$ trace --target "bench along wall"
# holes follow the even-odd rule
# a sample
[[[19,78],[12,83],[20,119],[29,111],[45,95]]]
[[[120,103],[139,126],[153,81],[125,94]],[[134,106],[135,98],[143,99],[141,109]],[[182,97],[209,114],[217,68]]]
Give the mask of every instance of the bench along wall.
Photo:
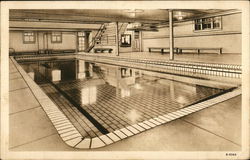
[[[189,21],[181,23],[175,24],[174,29],[174,47],[204,47],[213,48],[222,47],[222,53],[230,53],[241,54],[241,13],[226,15],[222,16],[222,29],[220,30],[198,31],[194,31],[194,26],[193,21]],[[143,32],[143,51],[148,51],[148,47],[169,47],[169,30],[166,26],[165,28],[160,28],[158,32]]]

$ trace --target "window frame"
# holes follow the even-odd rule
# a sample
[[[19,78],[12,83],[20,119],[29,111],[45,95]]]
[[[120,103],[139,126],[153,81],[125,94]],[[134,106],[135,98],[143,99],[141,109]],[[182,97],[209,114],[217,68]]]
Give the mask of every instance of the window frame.
[[[36,34],[35,33],[37,32],[31,31],[24,31],[23,34],[23,44],[35,44],[36,42]],[[28,33],[32,33],[34,35],[25,35]],[[27,42],[25,37],[29,37],[28,39],[29,39],[29,41],[28,41]],[[31,37],[33,37],[33,41],[30,40],[30,38]]]
[[[202,18],[194,19],[193,22],[193,30],[194,32],[198,32],[213,31],[222,30],[222,16],[216,16],[214,17],[210,17]],[[218,24],[219,22],[220,26],[215,28],[215,20],[217,19],[219,20]],[[210,23],[210,27],[208,27],[204,28],[205,25],[209,25]],[[201,27],[196,27],[199,25]],[[196,28],[201,28],[199,29]]]
[[[51,32],[51,43],[62,43],[62,32]],[[56,40],[53,40],[54,35],[56,38]],[[57,40],[58,37],[60,37],[60,40]],[[55,33],[60,33],[58,34]]]
[[[132,42],[131,38],[131,34],[122,34],[120,40],[120,47],[131,47],[131,42]]]
[[[80,53],[81,52],[85,50],[85,43],[84,45],[85,41],[84,43],[85,38],[85,34],[84,31],[80,31],[78,32],[77,33],[77,49]],[[80,50],[80,44],[79,46],[80,40],[79,42],[80,38],[83,38],[83,47],[82,45]],[[79,34],[80,32],[81,34],[82,35]]]

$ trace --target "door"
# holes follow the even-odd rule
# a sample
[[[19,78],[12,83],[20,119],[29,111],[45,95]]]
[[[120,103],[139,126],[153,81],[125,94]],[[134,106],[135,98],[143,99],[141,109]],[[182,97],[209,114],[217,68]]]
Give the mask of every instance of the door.
[[[38,32],[37,34],[38,46],[38,50],[44,50],[45,49],[44,46],[44,34],[43,36],[44,32]]]
[[[46,50],[48,49],[48,33],[43,33],[43,49]]]
[[[140,44],[139,31],[135,31],[134,34],[134,38],[133,51],[135,52],[139,52],[140,50]]]

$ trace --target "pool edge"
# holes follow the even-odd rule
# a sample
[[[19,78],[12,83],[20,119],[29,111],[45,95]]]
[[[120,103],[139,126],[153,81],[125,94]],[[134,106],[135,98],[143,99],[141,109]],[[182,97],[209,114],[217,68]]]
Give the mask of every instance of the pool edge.
[[[92,138],[84,138],[78,131],[74,126],[62,112],[54,103],[42,90],[23,69],[16,61],[13,57],[10,57],[13,63],[24,79],[34,95],[57,131],[57,132],[65,143],[70,146],[74,148],[85,149],[90,149],[103,147],[112,144],[121,140],[140,133],[150,129],[183,117],[195,112],[196,112],[239,95],[241,94],[241,89],[240,87],[230,92],[221,95],[203,102],[198,103],[188,107],[180,109],[174,112],[159,116],[127,127],[122,129],[116,130],[107,134]],[[60,125],[62,124],[58,122],[62,122],[66,125]]]

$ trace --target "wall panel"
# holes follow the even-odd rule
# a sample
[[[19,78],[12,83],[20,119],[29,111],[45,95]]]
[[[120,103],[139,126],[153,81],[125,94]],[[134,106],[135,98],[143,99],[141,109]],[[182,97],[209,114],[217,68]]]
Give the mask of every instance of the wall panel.
[[[193,21],[184,22],[174,27],[174,38],[175,36],[174,43],[175,47],[215,47],[223,47],[223,53],[232,53],[241,54],[241,14],[237,13],[239,14],[235,14],[224,16],[222,16],[222,29],[214,31],[193,31],[194,27]],[[159,29],[159,32],[143,32],[143,51],[148,51],[148,47],[169,47],[169,31],[167,27]]]

